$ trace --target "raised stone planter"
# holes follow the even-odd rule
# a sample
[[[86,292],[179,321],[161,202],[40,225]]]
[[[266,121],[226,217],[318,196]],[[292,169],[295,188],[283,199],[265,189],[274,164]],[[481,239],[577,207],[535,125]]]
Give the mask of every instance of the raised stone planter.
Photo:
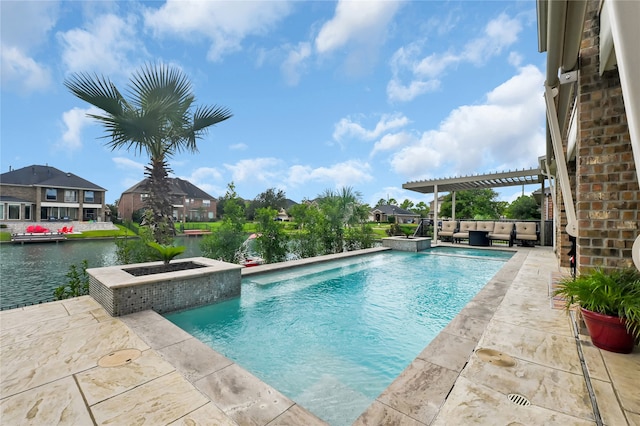
[[[382,238],[382,243],[383,247],[388,247],[394,250],[410,252],[417,252],[431,248],[431,239],[426,237],[409,237],[411,238],[396,236],[395,237]]]
[[[161,314],[177,310],[219,302],[240,296],[241,288],[241,272],[242,266],[201,257],[173,260],[171,265],[183,262],[192,262],[201,267],[170,272],[136,276],[126,272],[127,269],[146,268],[162,265],[162,262],[154,262],[97,268],[87,269],[90,278],[90,295],[103,306],[110,315],[119,316],[150,309]]]

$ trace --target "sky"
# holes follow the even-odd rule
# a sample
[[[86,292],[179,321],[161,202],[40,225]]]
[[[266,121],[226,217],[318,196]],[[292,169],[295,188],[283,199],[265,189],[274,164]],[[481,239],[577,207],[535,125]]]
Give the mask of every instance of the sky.
[[[362,201],[374,206],[381,198],[430,202],[434,196],[401,189],[404,182],[536,167],[545,147],[545,108],[543,98],[545,56],[538,52],[535,0],[500,1],[184,1],[10,1],[0,1],[1,70],[0,167],[1,173],[35,164],[52,166],[77,175],[107,189],[107,203],[114,203],[124,191],[143,179],[147,155],[107,148],[106,130],[86,115],[100,112],[69,93],[63,82],[75,73],[91,73],[107,77],[124,93],[131,75],[146,64],[162,63],[177,67],[190,78],[197,105],[227,106],[234,116],[210,129],[198,143],[198,153],[181,153],[168,159],[173,176],[186,179],[214,197],[223,196],[232,181],[239,196],[250,200],[271,187],[282,191],[292,200],[314,199],[323,192],[348,187],[362,195]],[[540,186],[500,188],[499,199],[510,202]]]

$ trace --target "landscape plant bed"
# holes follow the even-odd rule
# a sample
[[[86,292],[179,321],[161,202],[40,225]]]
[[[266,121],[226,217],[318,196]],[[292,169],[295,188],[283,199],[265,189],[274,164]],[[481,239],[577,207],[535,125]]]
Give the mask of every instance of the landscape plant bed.
[[[134,276],[140,276],[172,272],[188,270],[207,267],[204,265],[200,264],[190,261],[185,262],[179,262],[160,265],[148,266],[125,269],[122,269],[126,272]]]

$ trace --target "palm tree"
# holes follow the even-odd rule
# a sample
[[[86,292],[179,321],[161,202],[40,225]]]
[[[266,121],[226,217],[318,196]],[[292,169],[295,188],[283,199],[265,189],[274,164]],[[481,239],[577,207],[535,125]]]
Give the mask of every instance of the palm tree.
[[[147,64],[132,76],[128,88],[129,99],[125,98],[109,79],[96,74],[78,73],[72,75],[63,83],[75,96],[104,111],[102,115],[88,114],[103,125],[110,141],[105,144],[113,150],[123,148],[141,153],[145,151],[150,160],[145,169],[147,198],[146,207],[154,214],[149,216],[148,224],[157,243],[166,244],[174,232],[168,175],[171,171],[167,161],[174,155],[183,151],[194,153],[198,152],[196,141],[203,137],[209,127],[230,118],[232,114],[227,108],[216,106],[194,106],[195,97],[188,79],[180,69],[161,64]]]

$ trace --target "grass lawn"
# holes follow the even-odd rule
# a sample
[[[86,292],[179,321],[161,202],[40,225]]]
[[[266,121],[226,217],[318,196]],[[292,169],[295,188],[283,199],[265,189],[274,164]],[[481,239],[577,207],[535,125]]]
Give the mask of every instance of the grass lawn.
[[[111,238],[128,236],[135,237],[135,233],[121,225],[116,225],[119,230],[107,230],[85,231],[80,234],[67,234],[67,239],[102,238]],[[222,224],[222,220],[215,222],[189,222],[184,224],[184,229],[196,229],[207,230],[215,232]],[[391,226],[387,223],[378,223],[372,222],[371,224],[374,232],[375,238],[380,239],[388,236],[386,232]],[[294,235],[297,231],[293,222],[282,222],[286,232]],[[243,229],[247,234],[256,233],[256,223],[250,222],[245,224]],[[400,226],[403,232],[413,234],[417,225],[409,224],[404,224]],[[7,242],[11,240],[11,233],[3,231],[0,234],[0,242]],[[180,231],[182,223],[178,223],[175,228]]]
[[[67,234],[67,239],[97,238],[109,238],[129,236],[134,237],[137,235],[134,232],[128,229],[121,225],[116,225],[118,228],[118,230],[104,230],[84,231],[80,234]]]

